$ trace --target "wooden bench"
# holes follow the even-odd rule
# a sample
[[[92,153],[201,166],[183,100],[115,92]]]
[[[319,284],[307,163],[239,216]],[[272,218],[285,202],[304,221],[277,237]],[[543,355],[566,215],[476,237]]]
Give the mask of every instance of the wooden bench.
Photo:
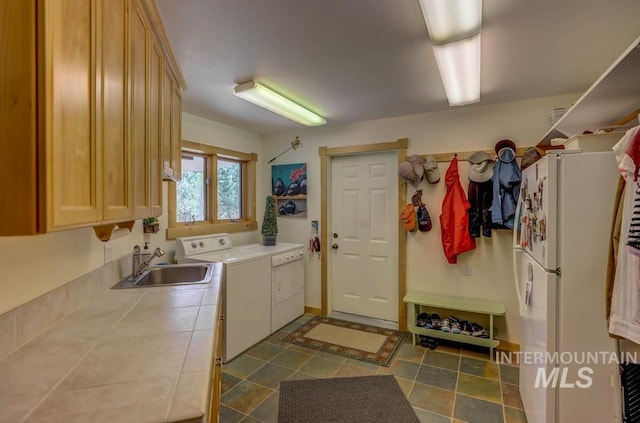
[[[408,325],[408,329],[412,336],[413,345],[416,345],[417,336],[420,335],[474,345],[490,348],[490,357],[493,361],[494,349],[499,346],[500,341],[493,338],[493,332],[494,316],[504,316],[506,312],[504,305],[500,303],[439,295],[416,292],[408,292],[405,296],[403,300],[409,306],[413,305],[414,312],[413,319]],[[484,338],[446,332],[440,330],[417,326],[416,321],[417,317],[420,313],[420,306],[489,315],[489,327],[486,328],[489,334],[489,338]],[[447,316],[440,316],[443,318]]]

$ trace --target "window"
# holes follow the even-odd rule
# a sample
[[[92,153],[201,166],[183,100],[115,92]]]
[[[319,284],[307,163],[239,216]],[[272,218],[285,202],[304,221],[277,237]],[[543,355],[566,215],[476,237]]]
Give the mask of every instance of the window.
[[[242,163],[237,161],[218,159],[217,173],[218,211],[218,220],[231,219],[240,219],[242,212],[242,182],[241,169]]]
[[[182,159],[182,179],[177,185],[177,222],[182,223],[187,222],[206,221],[208,216],[207,211],[207,194],[206,190],[207,180],[207,157],[202,155],[188,154],[183,154]]]
[[[169,195],[169,223],[168,238],[219,232],[234,232],[258,229],[255,217],[255,172],[257,155],[239,152],[197,143],[183,141],[182,158],[182,177],[180,182],[170,184]]]

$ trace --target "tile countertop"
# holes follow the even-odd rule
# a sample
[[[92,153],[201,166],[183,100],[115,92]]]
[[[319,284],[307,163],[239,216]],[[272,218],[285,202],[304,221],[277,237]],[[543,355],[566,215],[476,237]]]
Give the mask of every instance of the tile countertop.
[[[81,307],[34,339],[0,361],[0,422],[136,422],[199,422],[206,413],[218,308],[220,304],[220,280],[222,265],[216,264],[214,280],[210,284],[111,290]]]

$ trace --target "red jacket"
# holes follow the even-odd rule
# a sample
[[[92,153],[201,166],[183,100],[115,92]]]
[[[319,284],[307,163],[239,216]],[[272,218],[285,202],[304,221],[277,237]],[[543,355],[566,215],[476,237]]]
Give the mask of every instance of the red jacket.
[[[445,178],[445,182],[447,189],[442,206],[442,212],[440,216],[440,224],[441,228],[443,249],[448,262],[451,264],[457,263],[457,255],[471,250],[475,248],[475,240],[470,237],[469,228],[469,221],[468,210],[470,206],[465,193],[459,180],[458,165],[457,158],[454,158],[446,172]]]

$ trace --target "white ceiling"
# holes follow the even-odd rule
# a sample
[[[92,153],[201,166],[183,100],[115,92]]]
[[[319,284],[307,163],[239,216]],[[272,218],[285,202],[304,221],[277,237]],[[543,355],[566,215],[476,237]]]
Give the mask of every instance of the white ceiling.
[[[261,134],[296,129],[299,125],[234,96],[234,85],[253,79],[277,90],[326,118],[329,125],[442,110],[449,108],[445,95],[418,0],[156,0],[165,28],[188,84],[183,99],[183,111]],[[585,91],[640,34],[640,0],[483,0],[481,105]]]

